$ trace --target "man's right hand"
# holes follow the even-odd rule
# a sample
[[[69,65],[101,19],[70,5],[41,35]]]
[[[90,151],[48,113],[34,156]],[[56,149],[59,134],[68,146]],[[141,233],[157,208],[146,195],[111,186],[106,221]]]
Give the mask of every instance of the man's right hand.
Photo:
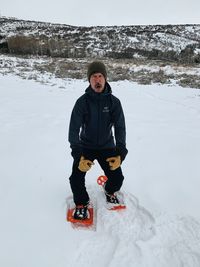
[[[85,159],[82,155],[79,162],[79,164],[78,169],[83,172],[87,172],[92,166],[93,165],[95,164],[91,161],[87,159]]]

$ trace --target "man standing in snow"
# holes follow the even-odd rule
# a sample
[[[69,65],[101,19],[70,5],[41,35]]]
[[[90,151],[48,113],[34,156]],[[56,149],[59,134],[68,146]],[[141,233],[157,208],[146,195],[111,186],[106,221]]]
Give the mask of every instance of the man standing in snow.
[[[74,159],[71,177],[69,178],[74,200],[76,206],[73,218],[82,220],[87,218],[87,212],[89,201],[89,197],[85,185],[85,176],[87,171],[94,165],[93,161],[96,159],[100,165],[108,179],[105,185],[105,194],[107,202],[117,204],[119,201],[115,193],[115,192],[120,190],[124,178],[120,167],[128,152],[126,148],[126,136],[125,121],[122,107],[119,99],[112,95],[111,87],[107,81],[107,73],[105,65],[101,62],[95,61],[88,65],[87,75],[89,83],[90,83],[84,94],[77,100],[72,111],[69,129],[69,140],[72,151],[71,153]],[[114,127],[114,137],[112,130]]]

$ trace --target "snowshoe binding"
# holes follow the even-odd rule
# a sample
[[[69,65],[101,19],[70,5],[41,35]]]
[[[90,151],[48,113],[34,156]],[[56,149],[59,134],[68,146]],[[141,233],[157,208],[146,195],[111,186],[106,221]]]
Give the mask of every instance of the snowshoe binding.
[[[116,204],[120,204],[119,200],[116,195],[117,194],[108,194],[105,190],[105,194],[107,203]]]

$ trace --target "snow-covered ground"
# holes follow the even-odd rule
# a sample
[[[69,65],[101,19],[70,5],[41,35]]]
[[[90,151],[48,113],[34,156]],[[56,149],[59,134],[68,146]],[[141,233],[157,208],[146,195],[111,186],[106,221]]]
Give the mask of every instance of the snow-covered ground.
[[[199,192],[200,182],[200,90],[175,86],[165,86],[153,85],[149,86],[139,85],[127,81],[111,83],[114,94],[120,98],[124,108],[127,127],[127,146],[129,153],[122,166],[125,178],[122,190],[126,198],[127,210],[120,212],[112,212],[105,209],[103,196],[95,180],[102,172],[97,162],[87,174],[87,185],[92,201],[96,204],[97,214],[97,223],[95,231],[87,230],[74,230],[66,220],[66,198],[71,195],[68,179],[71,172],[72,159],[67,139],[70,114],[75,101],[84,91],[88,83],[81,80],[71,80],[65,81],[65,89],[60,84],[60,80],[51,81],[54,86],[47,84],[42,84],[29,80],[23,80],[16,76],[0,74],[0,209],[1,213],[0,226],[0,266],[7,267],[59,267],[74,266],[93,267],[200,267],[200,196]]]
[[[37,57],[38,56],[21,57],[17,57],[13,55],[0,54],[0,73],[4,74],[7,73],[12,73],[21,77],[29,79],[36,79],[41,82],[47,82],[47,79],[51,84],[52,80],[49,80],[50,76],[52,79],[53,73],[48,73],[48,68],[45,75],[45,76],[37,70],[36,71],[35,66],[44,65],[49,66],[47,65],[52,64],[52,58],[47,57],[43,56]],[[149,62],[138,64],[131,62],[129,65],[129,72],[139,72],[141,71],[153,73],[159,73],[159,71],[163,71],[165,75],[169,75],[173,74],[177,76],[178,75],[193,75],[200,76],[200,68],[198,64],[193,66],[189,66],[170,64],[162,66],[159,65],[158,62],[151,62],[151,65]],[[113,68],[117,68],[120,66],[123,68],[127,68],[128,64],[127,62],[121,63],[113,63]],[[73,59],[68,58],[64,61],[74,63]],[[81,62],[82,60],[84,63],[84,59],[77,59]],[[60,61],[57,59],[57,63]]]

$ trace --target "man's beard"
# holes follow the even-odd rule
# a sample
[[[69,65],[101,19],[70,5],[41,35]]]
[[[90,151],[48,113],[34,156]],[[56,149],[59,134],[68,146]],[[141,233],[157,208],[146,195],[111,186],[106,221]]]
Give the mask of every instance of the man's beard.
[[[102,89],[102,84],[101,84],[97,82],[95,85],[95,89],[100,90],[98,89]]]

